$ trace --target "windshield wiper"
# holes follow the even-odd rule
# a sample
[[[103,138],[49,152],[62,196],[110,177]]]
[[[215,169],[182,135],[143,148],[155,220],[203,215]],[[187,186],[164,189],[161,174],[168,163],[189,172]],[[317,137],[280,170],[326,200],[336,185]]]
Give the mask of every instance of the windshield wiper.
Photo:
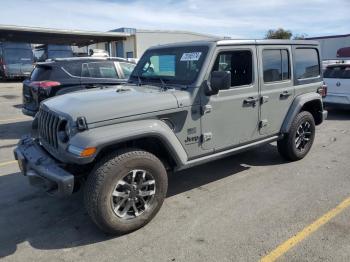
[[[160,76],[159,79],[162,85],[162,91],[166,91],[168,88],[166,85],[166,84],[162,78]]]
[[[141,86],[142,84],[141,78],[138,72],[137,76],[138,80],[138,86]]]

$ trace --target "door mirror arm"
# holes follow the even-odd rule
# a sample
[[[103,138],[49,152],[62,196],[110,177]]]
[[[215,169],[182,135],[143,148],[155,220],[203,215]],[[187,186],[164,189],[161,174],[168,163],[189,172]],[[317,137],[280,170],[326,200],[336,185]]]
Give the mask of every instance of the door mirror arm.
[[[204,81],[205,90],[205,94],[208,96],[214,95],[218,94],[219,90],[223,90],[228,89],[231,87],[231,72],[229,71],[213,71],[210,76],[210,80],[208,80]]]

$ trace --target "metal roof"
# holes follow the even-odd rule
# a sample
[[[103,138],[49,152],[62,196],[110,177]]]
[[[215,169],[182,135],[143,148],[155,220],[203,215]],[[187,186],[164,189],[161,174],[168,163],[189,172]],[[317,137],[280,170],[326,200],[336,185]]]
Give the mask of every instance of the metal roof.
[[[63,44],[80,46],[84,46],[95,43],[102,42],[109,42],[121,40],[125,40],[131,34],[122,32],[101,32],[91,31],[69,30],[57,29],[34,27],[17,26],[9,25],[0,25],[0,41],[22,42],[40,44]]]
[[[308,37],[305,39],[316,40],[326,39],[339,38],[350,37],[350,34],[344,34],[342,35],[332,35],[326,36],[312,37]]]

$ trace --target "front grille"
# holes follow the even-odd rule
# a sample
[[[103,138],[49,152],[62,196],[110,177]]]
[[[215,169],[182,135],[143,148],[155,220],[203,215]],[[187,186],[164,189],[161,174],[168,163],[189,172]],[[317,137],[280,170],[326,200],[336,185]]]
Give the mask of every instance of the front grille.
[[[55,148],[56,150],[58,147],[58,140],[57,136],[58,128],[60,122],[60,118],[52,112],[41,108],[38,114],[38,128],[40,140],[45,143]]]

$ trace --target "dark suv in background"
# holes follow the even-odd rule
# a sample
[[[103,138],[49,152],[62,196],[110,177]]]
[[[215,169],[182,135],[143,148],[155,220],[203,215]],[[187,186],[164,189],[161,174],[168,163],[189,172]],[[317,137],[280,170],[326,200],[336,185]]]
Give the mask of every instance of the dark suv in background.
[[[118,85],[126,82],[135,66],[135,63],[126,60],[121,58],[93,58],[87,57],[85,58],[73,58],[57,59],[50,61],[38,63],[34,69],[30,77],[23,82],[23,107],[22,111],[25,115],[34,116],[38,110],[41,101],[51,97],[77,91],[93,88],[111,85]]]
[[[35,62],[43,62],[47,60],[48,59],[62,58],[66,58],[73,57],[73,52],[71,46],[67,45],[63,45],[43,44],[45,45],[40,45],[35,47],[33,51],[34,53],[34,58]]]

